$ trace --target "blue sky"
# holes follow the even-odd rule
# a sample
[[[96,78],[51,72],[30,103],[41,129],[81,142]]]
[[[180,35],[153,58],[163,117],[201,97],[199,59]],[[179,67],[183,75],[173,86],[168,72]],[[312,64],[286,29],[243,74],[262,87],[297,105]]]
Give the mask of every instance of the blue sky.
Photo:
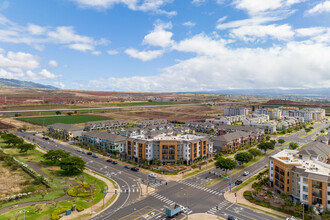
[[[66,89],[101,90],[117,91],[154,92],[211,91],[224,89],[281,88],[313,88],[330,87],[330,1],[300,0],[46,0],[0,0],[0,78],[11,78],[32,81],[52,85]]]

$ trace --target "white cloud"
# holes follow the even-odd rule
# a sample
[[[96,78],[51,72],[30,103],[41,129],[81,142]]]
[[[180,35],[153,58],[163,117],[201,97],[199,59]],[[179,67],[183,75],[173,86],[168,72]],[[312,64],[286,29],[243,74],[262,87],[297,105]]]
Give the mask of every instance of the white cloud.
[[[199,6],[207,1],[205,0],[193,0],[192,3],[193,4],[197,6]]]
[[[116,50],[109,50],[106,52],[110,55],[114,55],[118,54],[118,51]]]
[[[65,87],[65,85],[61,82],[58,81],[54,82],[54,85],[62,89],[66,88]]]
[[[148,44],[154,46],[167,47],[172,45],[173,44],[173,40],[171,39],[173,35],[173,33],[169,31],[164,30],[167,29],[171,29],[172,27],[172,22],[166,23],[157,22],[155,25],[154,30],[144,37],[143,44]]]
[[[174,49],[181,52],[188,52],[196,54],[196,56],[186,60],[178,61],[178,63],[160,70],[159,74],[151,76],[117,77],[96,80],[90,81],[89,86],[97,86],[101,88],[113,90],[166,92],[183,91],[201,91],[240,88],[315,88],[328,87],[330,84],[329,72],[330,66],[330,46],[315,42],[289,42],[281,46],[275,45],[268,48],[231,48],[225,45],[224,40],[211,38],[203,33],[177,43]]]
[[[36,73],[40,68],[40,64],[39,62],[40,58],[34,55],[27,53],[10,51],[6,54],[0,54],[0,77],[5,78],[10,78],[24,80],[42,80],[47,79],[54,80],[62,76],[51,73],[47,69],[43,69]]]
[[[54,60],[50,60],[48,63],[48,65],[52,68],[57,68],[59,64]]]
[[[28,24],[27,29],[32,35],[40,35],[45,33],[47,29],[44,27],[42,27],[38,25],[32,24]]]
[[[126,50],[125,49],[125,53],[134,58],[139,59],[143,61],[148,61],[156,58],[161,56],[164,52],[163,50],[158,50],[140,51],[139,51],[135,49],[131,48]]]
[[[102,54],[101,51],[92,51],[92,54],[95,55],[101,55]]]
[[[106,45],[109,41],[105,39],[101,39],[97,40],[91,37],[86,36],[75,33],[74,28],[69,26],[51,27],[44,27],[34,24],[29,24],[26,26],[22,26],[15,23],[0,15],[0,42],[19,44],[25,44],[29,45],[38,50],[43,50],[45,44],[58,44],[63,45],[69,48],[85,52],[88,51],[93,52],[98,45]]]
[[[295,33],[292,30],[291,26],[286,24],[281,25],[277,25],[271,24],[273,25],[261,25],[243,26],[236,29],[232,29],[230,32],[232,37],[236,37],[245,41],[254,41],[257,39],[263,38],[264,39],[268,37],[279,40],[289,40],[293,38]]]
[[[221,23],[227,19],[227,16],[222,16],[224,17],[219,18],[217,22],[220,23]]]
[[[314,7],[307,11],[308,14],[314,14],[325,13],[323,12],[327,13],[330,12],[330,1],[326,1],[322,2],[314,6]]]
[[[193,27],[197,24],[191,21],[186,21],[188,22],[185,22],[181,25],[189,27]]]
[[[274,11],[279,10],[287,9],[294,4],[296,4],[304,1],[306,0],[234,0],[233,3],[237,9],[245,10],[246,11],[251,15],[257,15],[262,13]]]
[[[297,29],[295,30],[298,36],[303,37],[310,37],[319,35],[325,33],[327,30],[327,28],[321,27],[313,27],[309,28],[303,28]]]
[[[176,15],[176,11],[168,11],[170,12],[161,9],[161,6],[162,7],[167,4],[172,2],[174,0],[70,0],[77,3],[82,7],[89,7],[103,9],[107,9],[112,7],[117,4],[123,4],[127,6],[130,10],[137,11],[142,11],[147,12],[149,11],[170,16],[172,16]]]
[[[245,19],[232,21],[225,23],[221,23],[222,21],[220,18],[220,22],[216,27],[217,29],[222,30],[231,28],[235,28],[245,26],[251,26],[264,24],[282,19],[278,17],[270,17],[256,16],[251,18]]]

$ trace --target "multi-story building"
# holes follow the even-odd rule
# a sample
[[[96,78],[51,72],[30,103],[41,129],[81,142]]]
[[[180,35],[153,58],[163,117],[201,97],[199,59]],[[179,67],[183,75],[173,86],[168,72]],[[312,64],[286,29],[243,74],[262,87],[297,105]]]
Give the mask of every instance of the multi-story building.
[[[240,107],[225,107],[224,115],[227,116],[245,115],[248,115],[249,113],[249,109]]]
[[[145,119],[147,120],[142,120],[137,122],[136,125],[139,127],[157,126],[164,126],[168,124],[166,123],[168,123],[166,119]]]
[[[259,140],[253,135],[246,132],[240,131],[235,131],[237,132],[229,133],[219,136],[214,136],[212,139],[213,144],[213,148],[217,150],[218,151],[227,152],[227,153],[236,151],[237,150],[242,146],[246,144],[251,144],[254,142],[259,142]]]
[[[285,116],[297,117],[303,117],[306,122],[321,120],[323,120],[325,117],[325,109],[317,108],[302,108],[304,109],[296,110],[283,110],[282,114]]]
[[[164,135],[151,137],[153,136],[138,135],[140,136],[133,136],[127,139],[126,148],[126,158],[129,159],[138,161],[140,158],[146,159],[150,162],[156,159],[164,163],[169,162],[176,162],[181,159],[187,164],[191,164],[195,159],[203,157],[211,157],[213,150],[213,143],[209,141],[208,137],[194,135],[190,135],[168,136]]]
[[[118,151],[119,152],[125,152],[126,148],[126,140],[127,138],[120,135],[113,134],[105,132],[97,131],[92,131],[83,133],[82,134],[79,140],[81,144],[87,146],[91,147],[95,147],[101,150],[108,152]]]
[[[274,187],[275,192],[280,193],[284,193],[290,195],[294,200],[299,201],[306,205],[316,207],[322,211],[326,209],[330,210],[330,149],[328,145],[316,141],[306,145],[303,149],[297,150],[284,150],[269,158],[269,174],[270,186]]]
[[[83,129],[87,131],[98,130],[102,130],[115,128],[119,127],[123,125],[120,120],[106,120],[102,121],[94,121],[85,123],[85,128]]]
[[[271,120],[281,119],[282,113],[280,109],[274,108],[262,108],[260,109],[256,109],[254,112],[254,114],[263,115],[268,115]]]
[[[56,123],[48,126],[48,131],[50,135],[60,139],[68,140],[72,140],[74,138],[80,137],[83,131],[83,128],[67,124],[60,123]]]
[[[216,127],[216,135],[223,135],[229,133],[235,132],[237,131],[241,131],[249,133],[249,134],[254,136],[258,141],[261,141],[263,138],[265,133],[264,130],[247,126],[229,125],[220,125]]]

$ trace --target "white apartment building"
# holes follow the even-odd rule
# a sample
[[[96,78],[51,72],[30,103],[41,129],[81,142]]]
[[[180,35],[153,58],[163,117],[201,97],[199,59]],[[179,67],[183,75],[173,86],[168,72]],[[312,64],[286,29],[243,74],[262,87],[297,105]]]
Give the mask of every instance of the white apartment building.
[[[282,113],[280,109],[274,108],[262,108],[260,109],[256,109],[254,112],[254,114],[263,115],[268,115],[271,120],[281,119]]]
[[[225,110],[224,115],[227,116],[245,115],[248,115],[249,113],[249,109],[240,107],[225,107]]]
[[[323,120],[325,117],[325,109],[317,108],[302,108],[304,109],[296,110],[283,110],[283,116],[299,117],[303,117],[305,122],[315,121],[319,120]]]

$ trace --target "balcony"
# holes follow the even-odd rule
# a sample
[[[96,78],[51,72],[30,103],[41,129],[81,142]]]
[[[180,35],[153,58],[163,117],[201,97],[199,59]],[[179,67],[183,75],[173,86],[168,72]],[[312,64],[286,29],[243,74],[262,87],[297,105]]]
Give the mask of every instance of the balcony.
[[[322,193],[316,192],[313,191],[312,194],[313,198],[314,197],[322,198]]]
[[[313,184],[312,186],[313,188],[322,189],[322,184]]]

